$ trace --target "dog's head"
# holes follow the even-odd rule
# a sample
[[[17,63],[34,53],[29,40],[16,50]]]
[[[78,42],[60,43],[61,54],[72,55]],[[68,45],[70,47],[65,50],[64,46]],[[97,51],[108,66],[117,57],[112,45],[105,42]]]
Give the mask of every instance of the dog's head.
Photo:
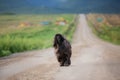
[[[54,42],[53,47],[55,47],[56,49],[57,45],[63,44],[61,43],[64,41],[64,37],[60,34],[56,34],[54,38]]]

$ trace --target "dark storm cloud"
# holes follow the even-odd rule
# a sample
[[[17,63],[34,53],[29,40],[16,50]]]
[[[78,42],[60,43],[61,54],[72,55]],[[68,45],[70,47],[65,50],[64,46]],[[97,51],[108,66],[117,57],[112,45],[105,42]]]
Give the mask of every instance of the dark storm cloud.
[[[21,12],[25,13],[23,12],[29,13],[27,12],[32,13],[37,13],[35,12],[39,13],[48,11],[49,12],[61,12],[70,13],[68,12],[73,13],[79,13],[83,12],[81,13],[88,12],[102,12],[100,13],[104,12],[108,13],[111,12],[116,13],[120,13],[120,4],[119,6],[120,0],[0,0],[0,12],[13,12],[20,13],[18,12],[23,13]]]

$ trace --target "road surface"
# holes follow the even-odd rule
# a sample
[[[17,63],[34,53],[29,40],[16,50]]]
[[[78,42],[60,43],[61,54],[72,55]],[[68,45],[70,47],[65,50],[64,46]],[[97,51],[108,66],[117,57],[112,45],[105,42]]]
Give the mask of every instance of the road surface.
[[[73,38],[72,49],[73,54],[72,57],[72,62],[71,66],[67,67],[59,67],[59,65],[54,54],[54,49],[52,48],[47,49],[43,50],[34,51],[26,52],[18,54],[15,54],[8,57],[2,58],[0,60],[0,80],[120,80],[120,46],[117,46],[101,40],[93,34],[90,28],[87,23],[85,15],[81,14],[80,14],[78,19],[79,19],[78,25],[75,33]]]

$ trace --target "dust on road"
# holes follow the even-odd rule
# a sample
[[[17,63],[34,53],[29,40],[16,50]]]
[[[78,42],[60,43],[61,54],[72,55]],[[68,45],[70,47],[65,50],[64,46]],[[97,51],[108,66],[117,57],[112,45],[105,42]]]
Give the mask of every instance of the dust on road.
[[[81,14],[79,16],[79,22],[76,31],[74,35],[72,47],[72,53],[73,51],[72,60],[72,65],[69,67],[59,67],[56,58],[54,54],[54,49],[52,48],[44,50],[28,52],[19,54],[20,55],[14,55],[10,57],[8,57],[4,59],[0,59],[0,80],[120,80],[120,46],[117,46],[103,41],[96,37],[92,32],[87,23],[85,15]]]

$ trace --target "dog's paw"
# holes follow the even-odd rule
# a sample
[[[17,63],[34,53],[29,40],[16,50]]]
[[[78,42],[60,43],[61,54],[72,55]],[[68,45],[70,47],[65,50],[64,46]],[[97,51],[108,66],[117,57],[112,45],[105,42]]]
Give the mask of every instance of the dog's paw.
[[[69,65],[71,64],[66,61],[64,64],[64,66],[71,66]]]

